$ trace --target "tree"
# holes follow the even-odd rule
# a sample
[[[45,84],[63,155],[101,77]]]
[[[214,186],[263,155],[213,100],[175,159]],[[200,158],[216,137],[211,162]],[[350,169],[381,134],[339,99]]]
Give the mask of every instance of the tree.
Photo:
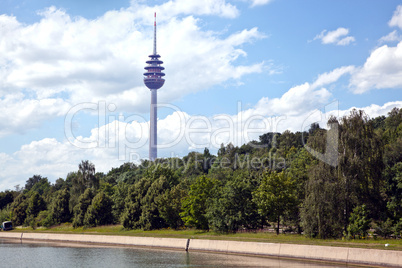
[[[211,198],[211,203],[207,210],[207,215],[209,224],[214,230],[222,232],[235,232],[241,228],[250,229],[256,229],[259,224],[260,217],[257,211],[257,206],[252,200],[253,196],[252,194],[255,188],[250,178],[246,176],[239,175],[228,181],[223,187],[216,191],[216,195]]]
[[[28,206],[27,197],[24,193],[21,193],[21,194],[17,196],[13,202],[10,207],[12,216],[11,218],[15,226],[21,225],[23,224],[25,220],[27,215],[26,212]]]
[[[25,223],[31,225],[33,228],[35,225],[35,218],[36,218],[40,211],[42,211],[46,209],[46,205],[43,199],[38,193],[39,192],[34,192],[28,200],[28,204],[26,212],[27,216]]]
[[[113,204],[113,208],[112,213],[113,211],[114,218],[117,222],[120,219],[125,207],[125,200],[128,195],[128,193],[130,185],[127,184],[123,182],[119,182],[118,184],[113,187],[113,193],[112,198]]]
[[[78,198],[78,203],[74,208],[73,213],[74,211],[73,227],[76,228],[84,225],[84,219],[88,208],[91,204],[93,198],[95,194],[94,195],[94,191],[91,187],[85,190],[85,192]]]
[[[80,162],[79,167],[78,176],[80,181],[86,188],[90,188],[91,187],[95,189],[98,189],[99,185],[99,180],[95,175],[95,168],[94,164],[93,164],[87,160]]]
[[[41,175],[34,175],[34,176],[30,178],[27,180],[25,185],[25,189],[29,191],[34,185],[43,179]]]
[[[53,218],[54,223],[60,223],[67,222],[70,220],[71,216],[69,208],[69,201],[70,195],[68,189],[62,189],[64,190],[60,190],[55,193],[55,197],[51,206],[51,214]]]
[[[14,195],[12,191],[7,190],[4,192],[0,192],[0,210],[7,206],[7,205],[12,203],[14,199]]]
[[[342,118],[339,128],[340,132],[339,143],[339,158],[338,173],[343,182],[345,188],[344,192],[345,216],[344,226],[346,231],[351,210],[354,206],[365,204],[373,216],[378,218],[385,209],[385,204],[381,196],[382,183],[383,159],[383,146],[379,137],[375,133],[372,123],[363,111],[352,110],[350,115]]]
[[[258,212],[262,217],[277,221],[276,233],[279,234],[279,230],[280,218],[283,214],[291,209],[295,206],[296,202],[296,190],[294,181],[283,172],[278,173],[276,172],[268,172],[263,175],[260,186],[256,190],[253,195],[253,201],[257,204]]]
[[[95,226],[109,224],[113,223],[112,204],[113,206],[112,200],[105,192],[101,191],[93,198],[91,205],[88,208],[85,215],[84,222],[84,226]]]
[[[342,183],[338,178],[336,173],[336,169],[322,162],[320,162],[309,170],[310,175],[306,185],[306,196],[302,205],[301,212],[301,220],[305,235],[309,237],[327,238],[332,237],[339,237],[342,235],[344,212],[344,195],[343,193],[344,187]]]
[[[184,223],[179,215],[182,211],[182,206],[181,206],[183,199],[187,196],[187,192],[182,183],[175,186],[169,190],[166,190],[165,193],[156,198],[155,202],[158,208],[160,215],[169,227],[173,229],[177,229],[185,224]]]
[[[146,194],[151,184],[150,180],[146,178],[143,178],[129,188],[128,194],[125,200],[125,206],[124,211],[121,217],[121,221],[125,229],[141,228],[140,218],[142,214],[142,209],[141,200]]]
[[[187,197],[183,199],[182,208],[183,212],[179,215],[183,218],[182,219],[187,226],[193,226],[198,229],[209,230],[208,218],[206,214],[208,205],[214,193],[213,190],[218,183],[219,182],[215,180],[202,175],[196,179],[194,183],[190,187],[190,189]]]
[[[148,189],[146,194],[140,201],[142,210],[141,215],[139,219],[139,223],[141,227],[145,230],[149,230],[158,229],[166,227],[166,224],[164,220],[161,216],[159,212],[159,207],[157,203],[158,199],[167,191],[169,190],[169,184],[166,178],[163,176],[153,182]]]

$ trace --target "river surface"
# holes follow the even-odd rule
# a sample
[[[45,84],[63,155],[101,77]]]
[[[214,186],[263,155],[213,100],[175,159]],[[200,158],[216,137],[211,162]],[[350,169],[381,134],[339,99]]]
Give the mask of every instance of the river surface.
[[[344,265],[335,265],[311,262],[305,262],[273,258],[259,257],[240,256],[228,254],[219,254],[196,252],[190,252],[171,250],[152,249],[133,247],[101,246],[75,243],[35,242],[21,242],[17,240],[0,239],[0,267],[7,267],[107,267],[111,268],[128,267],[282,267],[310,268],[327,267],[348,267]]]

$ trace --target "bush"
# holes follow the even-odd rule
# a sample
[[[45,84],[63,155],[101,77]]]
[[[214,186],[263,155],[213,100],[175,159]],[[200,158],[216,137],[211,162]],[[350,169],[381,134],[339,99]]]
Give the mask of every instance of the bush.
[[[393,232],[396,237],[401,237],[402,235],[402,218],[400,218],[398,222],[394,225],[392,229],[393,229]]]
[[[376,224],[374,234],[375,234],[384,238],[388,238],[392,235],[393,231],[392,225],[392,221],[389,217],[386,221],[383,221]]]
[[[50,211],[46,210],[44,210],[39,213],[36,219],[36,222],[37,226],[42,226],[48,228],[54,224],[53,219],[53,215]]]
[[[366,209],[366,205],[361,205],[363,206],[358,206],[354,208],[349,219],[350,222],[347,228],[348,236],[348,238],[352,238],[355,239],[356,235],[359,239],[367,237],[368,231],[370,227],[371,219],[367,218],[369,213]]]
[[[1,210],[0,211],[0,223],[2,223],[2,222],[11,220],[11,216],[10,212],[11,213],[10,207],[8,204],[6,207]]]

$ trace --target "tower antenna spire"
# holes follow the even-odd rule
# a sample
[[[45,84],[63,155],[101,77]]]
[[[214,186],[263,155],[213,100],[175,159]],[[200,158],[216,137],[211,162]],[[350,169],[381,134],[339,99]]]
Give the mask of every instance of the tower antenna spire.
[[[154,41],[153,54],[155,55],[157,54],[156,47],[156,11],[154,14]]]

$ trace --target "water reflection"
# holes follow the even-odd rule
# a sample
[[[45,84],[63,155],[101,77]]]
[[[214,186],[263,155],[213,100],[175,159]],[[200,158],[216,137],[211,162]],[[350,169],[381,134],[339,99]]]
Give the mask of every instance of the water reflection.
[[[143,248],[123,247],[111,247],[94,245],[71,243],[23,242],[16,240],[8,240],[0,239],[0,263],[1,267],[110,267],[114,268],[121,267],[276,267],[294,267],[298,268],[333,267],[347,267],[342,265],[334,265],[319,263],[295,261],[272,258],[242,256],[227,254],[219,254],[195,252],[191,252]]]

